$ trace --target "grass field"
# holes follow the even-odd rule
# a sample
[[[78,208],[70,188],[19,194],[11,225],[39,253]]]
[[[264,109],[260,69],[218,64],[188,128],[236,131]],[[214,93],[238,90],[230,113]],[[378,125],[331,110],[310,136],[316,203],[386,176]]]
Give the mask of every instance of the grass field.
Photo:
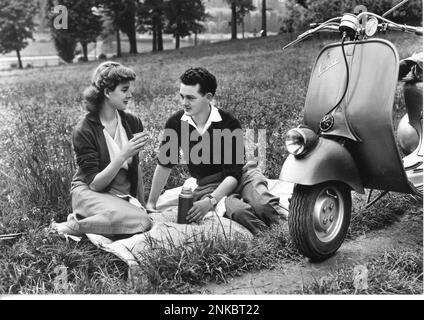
[[[67,243],[47,229],[52,220],[63,222],[70,210],[69,188],[75,165],[71,142],[72,129],[85,112],[82,107],[81,93],[88,83],[97,62],[65,66],[0,72],[0,117],[2,138],[0,142],[0,234],[23,232],[18,239],[0,241],[0,293],[189,293],[208,281],[221,281],[243,272],[273,267],[280,262],[301,259],[292,246],[286,229],[278,228],[251,243],[236,240],[223,243],[199,242],[195,251],[180,248],[174,252],[149,253],[142,265],[142,281],[127,281],[127,267],[114,256],[98,250],[86,240],[76,243]],[[267,129],[266,177],[277,179],[286,155],[283,139],[284,132],[302,122],[302,108],[312,65],[317,54],[327,40],[311,40],[283,52],[280,46],[288,40],[282,36],[217,43],[156,54],[143,54],[122,58],[122,63],[135,69],[138,76],[134,88],[134,100],[129,110],[140,117],[154,142],[144,153],[147,198],[154,167],[159,134],[168,115],[179,109],[177,93],[179,75],[189,66],[203,66],[211,70],[217,77],[219,84],[216,101],[218,106],[237,115],[244,128]],[[369,231],[381,228],[394,221],[393,217],[412,207],[417,213],[422,215],[421,204],[399,194],[375,207],[378,214],[363,215],[359,208],[364,204],[354,200],[354,215],[350,233],[351,238]],[[420,49],[423,44],[415,36],[392,37],[402,59]],[[178,167],[172,174],[166,188],[180,186],[189,173],[184,167]],[[397,119],[404,110],[404,104],[398,89],[394,108]],[[421,270],[421,277],[403,277],[404,281],[422,281],[422,263],[420,270],[412,269],[413,276]],[[311,283],[305,293],[313,293],[324,289]],[[415,286],[406,286],[402,293],[419,293]],[[195,274],[184,272],[180,265],[192,265]],[[60,270],[66,270],[67,281],[59,282]],[[385,293],[374,288],[368,293]],[[377,267],[384,268],[387,264],[376,262]],[[206,253],[210,260],[203,259]]]

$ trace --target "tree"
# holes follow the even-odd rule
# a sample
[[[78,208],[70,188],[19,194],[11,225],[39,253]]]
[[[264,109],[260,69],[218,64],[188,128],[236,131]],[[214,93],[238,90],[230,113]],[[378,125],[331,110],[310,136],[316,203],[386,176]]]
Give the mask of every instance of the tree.
[[[68,62],[72,62],[74,54],[76,43],[80,43],[82,49],[84,62],[88,60],[88,44],[96,41],[97,37],[101,34],[102,28],[102,21],[100,16],[96,15],[92,12],[92,7],[96,6],[97,0],[50,0],[47,2],[48,10],[50,13],[50,27],[53,39],[58,53],[61,58]],[[65,7],[67,12],[67,28],[58,28],[54,25],[56,20],[61,13],[59,12],[54,12],[53,8],[58,5],[61,5]]]
[[[163,51],[163,38],[162,36],[164,27],[165,15],[164,17],[165,3],[170,0],[145,0],[144,2],[139,4],[137,11],[137,19],[138,17],[137,30],[143,32],[149,31],[152,32],[152,51]]]
[[[283,6],[284,10],[283,11],[284,15],[282,17],[282,25],[280,31],[286,33],[290,33],[290,40],[293,41],[293,35],[294,31],[297,31],[301,29],[304,29],[305,25],[305,18],[307,11],[304,7],[299,4],[297,0],[286,0]]]
[[[19,67],[21,70],[23,67],[20,54],[20,51],[28,45],[27,39],[32,39],[32,34],[35,26],[33,20],[34,17],[37,12],[37,5],[30,1],[22,0],[2,0],[0,3],[0,53],[4,54],[12,51],[16,51]]]
[[[116,28],[117,50],[117,56],[121,57],[120,36],[119,31],[124,32],[128,37],[130,47],[129,54],[137,54],[136,27],[136,20],[137,2],[134,0],[99,0],[100,8],[111,20]]]
[[[244,34],[245,30],[244,25],[244,19],[247,13],[251,11],[256,9],[256,7],[252,4],[252,0],[238,0],[237,3],[236,10],[236,14],[237,24],[241,25],[242,27],[242,35],[244,39]]]
[[[243,37],[244,39],[244,18],[246,14],[250,11],[257,9],[255,8],[257,7],[253,6],[252,0],[226,0],[229,5],[230,3],[231,9],[231,23],[230,21],[231,29],[231,39],[236,41],[237,37],[237,24],[241,24]]]
[[[165,7],[165,14],[167,19],[167,23],[165,29],[166,32],[172,34],[176,40],[175,48],[179,50],[180,44],[180,37],[188,36],[194,33],[198,33],[202,31],[204,27],[200,22],[205,20],[207,16],[202,0],[173,0],[168,2]]]

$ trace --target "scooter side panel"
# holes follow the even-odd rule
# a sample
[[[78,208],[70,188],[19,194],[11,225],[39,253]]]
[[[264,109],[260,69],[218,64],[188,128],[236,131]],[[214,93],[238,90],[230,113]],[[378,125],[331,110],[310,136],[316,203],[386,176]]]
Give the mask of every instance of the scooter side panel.
[[[309,153],[302,158],[296,158],[290,154],[285,161],[279,179],[281,180],[304,185],[313,185],[327,181],[342,181],[359,193],[364,193],[359,174],[352,157],[346,149],[338,143],[332,140],[323,138],[319,138],[317,146]]]
[[[374,39],[356,45],[355,52],[353,56],[349,88],[347,99],[346,115],[349,125],[355,133],[362,141],[358,143],[353,143],[350,150],[358,166],[364,186],[368,188],[410,193],[412,189],[408,181],[396,143],[393,128],[392,115],[394,99],[398,79],[399,59],[396,49],[389,41]]]
[[[364,187],[402,192],[412,192],[406,176],[394,137],[392,119],[392,111],[395,91],[397,83],[399,59],[396,51],[392,44],[387,41],[379,39],[366,40],[368,41],[350,42],[345,44],[349,69],[349,84],[347,92],[340,106],[335,112],[335,122],[333,128],[322,135],[330,135],[341,136],[357,142],[348,143],[348,148],[358,168]],[[304,121],[306,125],[317,131],[322,118],[338,101],[343,96],[347,74],[340,43],[327,46],[323,49],[317,59],[312,72],[305,102],[305,114]]]

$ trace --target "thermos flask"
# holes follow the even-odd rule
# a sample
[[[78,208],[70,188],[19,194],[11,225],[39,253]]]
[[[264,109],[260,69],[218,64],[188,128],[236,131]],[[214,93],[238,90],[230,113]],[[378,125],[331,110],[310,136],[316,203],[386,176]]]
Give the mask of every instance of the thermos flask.
[[[179,196],[178,207],[178,215],[177,222],[180,224],[185,224],[187,223],[186,218],[188,212],[193,205],[193,196],[192,191],[190,187],[183,187],[181,192]]]

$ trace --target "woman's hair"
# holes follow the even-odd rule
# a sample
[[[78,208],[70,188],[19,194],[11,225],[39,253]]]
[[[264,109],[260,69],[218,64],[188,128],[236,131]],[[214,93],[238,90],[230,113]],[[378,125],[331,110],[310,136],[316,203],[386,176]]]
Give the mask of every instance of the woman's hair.
[[[90,112],[98,112],[105,98],[104,91],[106,88],[112,91],[121,83],[129,81],[135,80],[136,76],[135,72],[132,69],[125,67],[119,63],[111,61],[107,61],[102,63],[95,69],[90,86],[84,90],[83,97],[84,95],[86,109]]]

